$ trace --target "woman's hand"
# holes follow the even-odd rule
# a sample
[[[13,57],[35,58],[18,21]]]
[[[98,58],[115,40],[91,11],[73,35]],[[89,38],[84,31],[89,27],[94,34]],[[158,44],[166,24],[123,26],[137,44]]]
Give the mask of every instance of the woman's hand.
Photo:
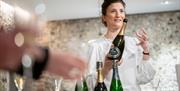
[[[112,64],[113,64],[112,60],[111,60],[106,57],[104,63],[103,71],[103,75],[106,76],[112,68]],[[117,65],[120,66],[123,61],[122,59],[119,61],[117,61]]]
[[[136,36],[139,41],[140,41],[139,44],[136,45],[140,45],[143,49],[143,55],[144,53],[143,58],[143,60],[148,60],[149,58],[149,49],[148,36],[144,29],[143,27],[141,30],[136,32]]]
[[[135,33],[138,40],[140,41],[138,45],[140,45],[143,49],[144,54],[145,53],[149,53],[149,49],[148,36],[143,27],[142,29],[136,32]]]

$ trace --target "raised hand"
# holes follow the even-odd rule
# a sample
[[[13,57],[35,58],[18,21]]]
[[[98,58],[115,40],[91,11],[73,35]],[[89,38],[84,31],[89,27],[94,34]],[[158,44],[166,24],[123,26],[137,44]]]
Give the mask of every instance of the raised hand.
[[[148,36],[143,27],[142,29],[136,32],[135,33],[138,40],[141,41],[136,45],[140,45],[143,49],[143,50],[145,53],[149,53],[149,49]]]

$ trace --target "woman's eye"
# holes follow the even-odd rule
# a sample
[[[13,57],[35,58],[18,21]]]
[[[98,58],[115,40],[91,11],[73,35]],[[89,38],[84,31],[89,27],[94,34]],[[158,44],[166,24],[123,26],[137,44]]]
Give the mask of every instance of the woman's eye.
[[[117,11],[113,10],[111,12],[113,13]]]
[[[120,9],[120,12],[122,13],[126,12],[122,9]]]

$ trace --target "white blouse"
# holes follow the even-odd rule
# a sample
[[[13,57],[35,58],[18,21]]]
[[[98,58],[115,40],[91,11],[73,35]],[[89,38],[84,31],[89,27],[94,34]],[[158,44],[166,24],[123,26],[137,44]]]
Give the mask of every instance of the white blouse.
[[[143,49],[139,46],[137,45],[138,41],[137,39],[138,38],[125,36],[125,47],[122,58],[123,60],[122,64],[119,66],[118,67],[119,75],[124,91],[140,91],[140,87],[139,86],[140,84],[144,84],[148,82],[153,79],[154,75],[155,75],[155,71],[151,65],[150,60],[143,61],[143,55],[142,53]],[[88,61],[89,69],[88,75],[89,77],[92,76],[97,77],[96,74],[96,62],[99,61],[104,61],[105,57],[109,51],[110,47],[112,43],[112,40],[110,40],[104,37],[103,37],[96,40],[90,41],[89,44],[88,58],[89,62]],[[112,69],[105,78],[105,83],[109,91],[110,86],[112,77]],[[96,82],[95,79],[87,79],[87,83],[90,85],[92,85],[92,81],[93,80],[94,80],[93,82]],[[88,89],[90,89],[90,91],[93,91],[92,86]]]

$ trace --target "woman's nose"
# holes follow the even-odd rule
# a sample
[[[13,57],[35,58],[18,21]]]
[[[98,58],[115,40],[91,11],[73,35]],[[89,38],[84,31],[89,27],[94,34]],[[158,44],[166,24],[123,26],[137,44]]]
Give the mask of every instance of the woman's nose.
[[[121,15],[120,11],[119,13],[118,11],[116,14],[116,17],[120,17]]]

